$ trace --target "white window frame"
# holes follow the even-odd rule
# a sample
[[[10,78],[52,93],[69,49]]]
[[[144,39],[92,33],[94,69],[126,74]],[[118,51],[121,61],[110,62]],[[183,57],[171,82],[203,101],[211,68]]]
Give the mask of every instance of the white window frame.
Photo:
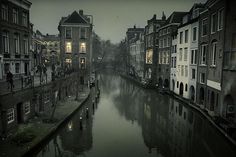
[[[215,66],[214,67],[216,66],[216,62],[217,48],[217,42],[215,41],[216,42],[212,42],[211,52],[212,50],[211,57],[211,66]]]
[[[9,108],[7,111],[7,122],[8,124],[12,123],[15,119],[15,113],[14,108]]]
[[[18,33],[15,33],[14,36],[14,50],[15,52],[13,53],[18,54],[20,53],[20,37]]]
[[[217,29],[218,31],[222,30],[224,26],[223,27],[224,23],[224,8],[223,8],[219,9],[219,10],[217,14],[218,19],[217,20],[217,24],[218,22],[217,27],[218,25]],[[221,14],[222,12],[222,16],[221,18]],[[220,21],[220,19],[221,19],[221,20]]]
[[[217,13],[216,12],[212,14],[211,17],[211,34],[214,34],[217,30]],[[214,20],[213,16],[215,16],[216,20],[215,18],[216,22],[215,20],[216,27],[215,25],[215,30],[212,29],[214,28],[213,25],[214,21],[212,20]]]
[[[2,34],[2,38],[3,42],[2,40],[3,44],[3,53],[5,53],[9,54],[10,53],[9,50],[9,32],[7,31],[3,31]]]
[[[208,22],[208,18],[204,18],[203,20],[202,18],[201,25],[201,36],[203,37],[207,35],[208,30],[209,32],[207,25]],[[206,34],[202,34],[205,32],[203,30],[205,29],[203,29],[205,25],[206,25]],[[206,24],[205,23],[203,26],[203,24],[206,20]]]
[[[19,20],[19,12],[17,8],[13,8],[12,13],[12,19],[13,23],[18,24]]]
[[[200,60],[200,65],[206,65],[207,58],[206,57],[207,51],[207,46],[209,45],[205,44],[202,44],[201,47]],[[206,49],[206,51],[204,55],[203,56],[203,51],[204,47],[206,47],[205,51]],[[203,59],[205,56],[205,60],[203,63]]]

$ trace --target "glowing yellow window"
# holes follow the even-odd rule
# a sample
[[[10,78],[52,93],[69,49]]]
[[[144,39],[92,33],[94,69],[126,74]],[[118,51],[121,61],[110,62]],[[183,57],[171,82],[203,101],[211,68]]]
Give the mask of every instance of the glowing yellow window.
[[[66,42],[66,53],[71,53],[72,51],[72,46],[71,42]]]
[[[86,44],[87,43],[84,42],[80,43],[80,53],[86,53]]]

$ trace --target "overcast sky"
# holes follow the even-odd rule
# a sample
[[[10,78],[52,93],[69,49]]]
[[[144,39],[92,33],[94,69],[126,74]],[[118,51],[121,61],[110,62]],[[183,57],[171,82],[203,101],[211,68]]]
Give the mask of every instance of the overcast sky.
[[[144,27],[146,24],[148,19],[152,18],[153,14],[157,14],[157,18],[161,18],[162,12],[163,10],[167,17],[174,11],[189,11],[194,3],[205,3],[207,0],[29,0],[32,4],[30,12],[30,19],[34,26],[34,30],[38,29],[40,31],[44,34],[48,33],[51,34],[58,34],[57,26],[62,16],[67,16],[75,10],[80,11],[78,10],[83,9],[85,14],[93,15],[94,21],[94,31],[103,39],[110,39],[113,43],[117,43],[125,37],[125,33],[128,27],[133,27],[134,24],[138,27]]]

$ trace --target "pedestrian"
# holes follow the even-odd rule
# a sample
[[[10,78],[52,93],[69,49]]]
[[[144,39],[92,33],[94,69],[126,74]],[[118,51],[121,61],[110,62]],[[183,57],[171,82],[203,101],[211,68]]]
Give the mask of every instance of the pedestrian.
[[[8,70],[6,78],[8,83],[8,90],[10,85],[11,91],[12,91],[14,87],[13,80],[13,74],[9,71]]]

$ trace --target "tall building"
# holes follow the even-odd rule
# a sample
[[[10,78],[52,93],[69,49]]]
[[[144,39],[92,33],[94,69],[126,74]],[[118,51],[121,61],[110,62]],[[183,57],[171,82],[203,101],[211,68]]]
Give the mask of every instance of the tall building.
[[[7,71],[12,71],[10,72],[14,75],[14,79],[19,78],[23,75],[28,75],[31,68],[31,58],[32,56],[30,52],[30,48],[31,30],[31,26],[29,21],[29,17],[30,13],[29,12],[31,5],[30,1],[24,0],[1,0],[0,5],[1,3],[1,8],[0,31],[1,40],[0,53],[0,80],[5,80]]]
[[[166,16],[163,14],[161,19],[157,19],[155,14],[153,17],[153,18],[147,21],[147,24],[145,28],[145,39],[144,37],[145,43],[145,65],[144,67],[145,71],[144,75],[145,78],[150,80],[150,82],[153,86],[157,84],[156,76],[158,56],[158,47],[159,41],[158,30],[166,21]]]
[[[60,65],[60,39],[58,35],[52,35],[46,34],[44,37],[44,42],[46,50],[46,58],[49,65]]]
[[[204,10],[200,13],[199,22],[199,48],[200,52],[198,56],[198,72],[197,77],[198,75],[197,84],[197,103],[208,112],[211,116],[219,115],[221,108],[220,106],[221,98],[220,96],[222,91],[222,73],[223,53],[225,37],[224,34],[225,30],[224,25],[226,8],[226,2],[231,0],[224,0],[220,1],[216,0],[210,0],[206,2]]]
[[[70,71],[78,71],[79,69],[80,80],[80,84],[83,84],[89,81],[89,76],[91,67],[90,66],[91,61],[92,43],[92,29],[93,25],[92,24],[93,20],[91,15],[85,15],[81,9],[79,12],[75,11],[70,15],[66,17],[62,17],[59,23],[58,29],[60,33],[60,46],[61,60],[62,68],[63,66],[65,72]]]
[[[178,72],[176,76],[177,78],[177,82],[175,90],[175,94],[176,93],[185,98],[194,101],[196,100],[196,86],[197,76],[196,78],[197,70],[197,66],[198,44],[198,20],[199,14],[202,8],[203,8],[203,4],[194,4],[190,11],[182,18],[182,22],[178,29],[177,46],[177,63],[176,67]]]
[[[170,84],[170,80],[171,60],[170,62],[171,56],[171,46],[172,36],[175,31],[176,33],[176,31],[182,20],[182,17],[187,13],[185,12],[173,12],[168,18],[162,26],[158,29],[159,41],[157,66],[156,71],[158,87],[161,88],[165,88],[169,89]],[[163,15],[164,17],[164,12]]]

